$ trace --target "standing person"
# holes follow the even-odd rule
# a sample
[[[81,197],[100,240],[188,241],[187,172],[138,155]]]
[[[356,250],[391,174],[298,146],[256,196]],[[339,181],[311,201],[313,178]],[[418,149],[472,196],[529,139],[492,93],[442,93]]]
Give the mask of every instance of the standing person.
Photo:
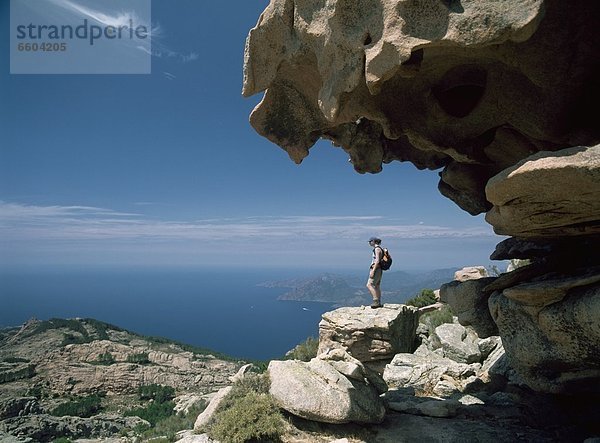
[[[366,286],[371,294],[373,301],[370,307],[374,309],[384,306],[381,303],[381,289],[380,287],[382,275],[382,270],[380,264],[380,262],[383,256],[383,250],[381,246],[381,239],[372,236],[369,240],[369,245],[373,248],[372,261],[370,267],[369,278]]]

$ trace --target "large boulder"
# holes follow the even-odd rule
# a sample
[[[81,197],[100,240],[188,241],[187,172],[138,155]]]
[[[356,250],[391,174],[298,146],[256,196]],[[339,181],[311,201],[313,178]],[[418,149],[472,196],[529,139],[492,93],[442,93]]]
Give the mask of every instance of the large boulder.
[[[396,353],[403,352],[412,352],[415,347],[416,330],[419,316],[418,309],[410,306],[393,304],[385,304],[383,308],[375,309],[368,307],[345,307],[323,314],[322,320],[319,324],[319,354],[332,349],[344,349],[355,358],[362,362],[382,360],[391,360]]]
[[[279,361],[271,361],[268,368],[268,372],[271,380],[270,393],[280,407],[297,416],[314,421],[329,423],[381,423],[385,415],[385,407],[377,389],[363,380],[358,380],[356,376],[348,377],[341,373],[329,362],[316,358],[307,363],[295,360]]]
[[[526,383],[538,391],[554,393],[585,392],[600,392],[600,322],[600,283],[588,284],[593,279],[598,280],[600,273],[593,276],[583,276],[578,280],[570,279],[570,288],[566,287],[565,280],[545,281],[520,285],[502,292],[496,291],[489,299],[490,310],[499,330],[511,364]]]
[[[482,356],[479,347],[477,334],[471,329],[455,323],[445,323],[436,327],[430,338],[434,347],[441,350],[443,356],[451,359],[456,362],[469,364],[479,362]]]
[[[461,392],[468,383],[474,379],[480,365],[470,365],[463,363],[458,363],[448,358],[442,357],[434,353],[421,352],[413,354],[409,353],[401,353],[396,355],[390,364],[386,365],[383,377],[390,388],[411,388],[418,393],[432,393],[442,396],[446,396],[454,392]]]
[[[485,287],[496,279],[493,277],[462,281],[456,281],[445,284],[440,288],[440,300],[449,304],[461,325],[472,327],[480,338],[484,338],[498,334],[498,329],[491,316],[489,311],[488,304],[489,293],[484,292]]]
[[[496,233],[521,237],[546,237],[571,235],[576,236],[600,233],[600,159],[600,145],[590,147],[575,147],[553,152],[540,152],[524,159],[512,167],[506,169],[489,180],[486,187],[486,198],[495,206],[486,214],[486,220],[493,226]]]

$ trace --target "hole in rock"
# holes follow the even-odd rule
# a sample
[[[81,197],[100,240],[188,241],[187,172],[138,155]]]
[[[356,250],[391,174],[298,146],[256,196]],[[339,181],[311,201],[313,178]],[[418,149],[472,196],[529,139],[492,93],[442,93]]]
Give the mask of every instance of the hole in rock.
[[[369,33],[367,33],[366,38],[365,36],[364,43],[362,43],[366,46],[372,43],[372,39]]]
[[[434,96],[444,111],[452,116],[460,118],[468,116],[476,107],[484,94],[487,80],[487,74],[485,70],[479,67],[471,65],[462,65],[454,68],[447,72],[439,83],[432,90]]]

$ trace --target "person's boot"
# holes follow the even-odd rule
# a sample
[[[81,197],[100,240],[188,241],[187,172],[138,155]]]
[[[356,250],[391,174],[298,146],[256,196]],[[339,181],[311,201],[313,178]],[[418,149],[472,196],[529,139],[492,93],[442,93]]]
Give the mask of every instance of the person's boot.
[[[382,303],[381,305],[380,300],[374,299],[371,305],[371,308],[374,309],[382,307]]]

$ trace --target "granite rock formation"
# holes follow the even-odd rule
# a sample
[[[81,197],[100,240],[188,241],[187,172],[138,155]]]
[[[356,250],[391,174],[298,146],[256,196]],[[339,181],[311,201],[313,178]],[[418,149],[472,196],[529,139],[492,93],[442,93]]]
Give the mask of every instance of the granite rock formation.
[[[484,214],[497,233],[509,236],[491,256],[495,259],[529,259],[533,264],[503,275],[483,288],[478,286],[471,307],[461,299],[461,321],[478,326],[486,335],[498,330],[509,358],[526,383],[539,391],[569,393],[589,385],[600,386],[600,334],[598,330],[600,257],[600,127],[592,111],[600,98],[600,2],[576,0],[566,4],[557,0],[459,1],[355,0],[272,0],[246,41],[243,95],[266,92],[249,119],[256,131],[283,148],[299,164],[320,137],[346,150],[357,173],[380,172],[384,163],[407,160],[420,169],[441,169],[439,191],[471,214]],[[472,317],[485,308],[483,300],[489,300],[488,312],[478,322]]]
[[[5,441],[3,433],[23,441],[49,442],[61,437],[72,438],[106,437],[123,432],[125,436],[144,420],[134,417],[124,417],[120,414],[97,413],[89,418],[52,416],[56,407],[74,399],[100,395],[103,408],[123,412],[138,405],[138,387],[157,384],[175,388],[177,411],[184,411],[203,401],[202,397],[230,384],[229,378],[235,375],[242,363],[217,358],[167,340],[155,340],[91,319],[54,319],[47,321],[31,320],[21,327],[0,330],[0,441]]]

